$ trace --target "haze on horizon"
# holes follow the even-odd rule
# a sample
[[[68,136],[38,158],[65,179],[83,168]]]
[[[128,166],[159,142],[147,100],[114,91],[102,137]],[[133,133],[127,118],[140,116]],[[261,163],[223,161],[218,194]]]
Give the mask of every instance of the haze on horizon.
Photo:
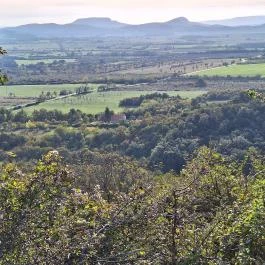
[[[0,0],[1,8],[0,11],[0,27],[20,25],[30,23],[58,23],[62,24],[71,22],[76,19],[90,17],[108,17],[125,23],[138,24],[150,22],[166,21],[177,17],[184,16],[188,18],[192,21],[199,21],[221,19],[244,16],[265,15],[265,1],[261,0],[218,0],[214,1],[208,0],[188,0],[184,1],[180,0],[161,0],[157,1],[149,0],[61,0],[22,0],[11,0],[1,3],[4,0]]]

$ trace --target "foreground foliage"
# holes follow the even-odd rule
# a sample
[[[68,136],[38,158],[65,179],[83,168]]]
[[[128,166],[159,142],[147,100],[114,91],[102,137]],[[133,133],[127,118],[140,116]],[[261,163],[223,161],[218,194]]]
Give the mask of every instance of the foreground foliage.
[[[7,74],[2,74],[1,68],[0,70],[0,85],[2,85],[9,80],[8,79],[6,75]],[[0,56],[1,56],[6,54],[6,50],[4,50],[4,49],[0,47]]]
[[[91,177],[93,173],[109,177],[110,164],[102,163],[86,165],[86,171],[90,174],[78,174],[63,163],[57,152],[50,152],[38,163],[35,169],[30,172],[11,163],[5,165],[2,171],[0,186],[0,264],[111,264],[249,264],[263,264],[265,260],[265,204],[265,168],[264,159],[254,151],[250,151],[242,163],[232,163],[210,149],[202,148],[193,161],[189,163],[178,177],[170,173],[146,181],[146,171],[136,168],[128,158],[123,162],[127,172],[122,175],[122,161],[119,160],[117,169],[113,161],[112,173],[122,177],[116,183],[123,180],[124,186],[128,177],[127,187],[117,188],[115,182],[110,182],[108,186],[103,187],[100,181],[94,187],[95,180]],[[131,179],[133,172],[135,181]],[[107,161],[105,156],[102,161]]]

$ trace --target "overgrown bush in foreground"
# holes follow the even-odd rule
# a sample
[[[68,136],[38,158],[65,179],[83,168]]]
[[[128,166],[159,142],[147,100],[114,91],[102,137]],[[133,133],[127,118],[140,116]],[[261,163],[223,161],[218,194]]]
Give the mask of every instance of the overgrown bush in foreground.
[[[28,169],[18,168],[13,164],[6,164],[3,168],[0,181],[0,265],[20,264],[119,264],[236,264],[264,264],[265,258],[265,177],[265,169],[264,158],[260,157],[253,151],[248,154],[242,163],[231,163],[218,154],[206,148],[202,148],[195,159],[186,166],[179,177],[169,173],[155,178],[148,182],[139,175],[136,181],[124,192],[117,189],[111,184],[109,192],[115,193],[110,200],[104,199],[104,193],[99,185],[88,190],[89,178],[79,187],[77,179],[87,177],[76,173],[63,163],[57,152],[49,152],[30,173]],[[126,160],[126,167],[130,166],[130,161]],[[124,182],[127,176],[121,174]],[[101,168],[104,173],[104,163]]]

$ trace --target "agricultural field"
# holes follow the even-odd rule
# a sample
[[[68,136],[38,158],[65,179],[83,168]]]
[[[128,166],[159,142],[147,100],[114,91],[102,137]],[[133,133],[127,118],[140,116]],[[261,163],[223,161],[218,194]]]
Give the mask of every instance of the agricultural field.
[[[261,75],[259,76],[265,77],[265,63],[261,63],[263,64],[240,64],[228,66],[220,67],[215,68],[201,71],[194,73],[193,74],[193,75],[204,76],[225,76],[223,77],[229,76],[238,77],[236,76],[251,77],[256,76]]]
[[[119,102],[123,99],[127,98],[136,97],[152,93],[159,92],[159,91],[112,91],[110,92],[95,92],[87,95],[77,96],[46,102],[36,106],[25,109],[29,113],[35,110],[38,110],[44,108],[48,110],[52,110],[56,109],[66,113],[72,108],[81,110],[83,112],[91,114],[95,114],[103,112],[106,107],[108,107],[112,110],[116,112],[122,112],[123,108],[119,108]],[[171,91],[166,93],[172,96],[176,96],[178,95],[184,98],[194,98],[201,95],[205,93],[205,91]],[[165,92],[160,91],[160,94]]]
[[[223,63],[231,64],[231,62],[236,60],[228,59],[206,59],[202,60],[198,60],[172,61],[165,63],[159,63],[155,65],[146,67],[141,67],[135,68],[133,67],[127,70],[121,71],[119,73],[127,76],[130,75],[155,75],[155,76],[163,74],[178,74],[183,75],[187,73],[206,70],[210,68],[219,67],[223,65]]]
[[[180,38],[176,40],[161,37],[153,39],[131,38],[118,40],[114,38],[106,39],[98,39],[50,40],[34,40],[11,42],[2,45],[9,52],[6,56],[2,58],[2,68],[8,71],[11,85],[33,84],[58,83],[80,83],[85,82],[106,83],[106,79],[114,83],[129,83],[131,82],[140,83],[144,80],[153,81],[160,78],[166,78],[172,76],[179,76],[194,72],[221,66],[225,63],[239,62],[243,58],[255,57],[260,55],[260,51],[245,51],[239,52],[233,49],[231,45],[236,43],[230,39],[215,40],[202,38]],[[65,60],[56,64],[52,63],[55,60]],[[38,64],[41,62],[45,64]]]
[[[85,84],[61,84],[57,85],[25,85],[5,86],[1,86],[0,89],[0,97],[6,97],[10,95],[11,92],[16,97],[38,97],[43,92],[47,93],[48,92],[55,92],[59,93],[62,90],[69,90],[73,92],[78,88]],[[98,85],[90,84],[87,85],[90,87],[96,89]]]

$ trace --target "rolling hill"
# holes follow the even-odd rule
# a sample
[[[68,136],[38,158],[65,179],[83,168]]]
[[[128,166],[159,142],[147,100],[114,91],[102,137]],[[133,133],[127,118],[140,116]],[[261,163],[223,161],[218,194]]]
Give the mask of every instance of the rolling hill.
[[[18,27],[6,28],[0,30],[0,38],[20,38],[24,36],[26,38],[78,38],[101,37],[131,37],[154,36],[167,36],[190,35],[212,35],[236,33],[265,33],[265,25],[251,26],[253,25],[243,26],[238,26],[234,27],[222,25],[211,25],[203,23],[193,22],[184,17],[180,17],[166,22],[149,23],[138,25],[129,25],[112,20],[109,18],[89,18],[79,19],[71,23],[62,25],[58,24],[31,24],[19,26]]]

